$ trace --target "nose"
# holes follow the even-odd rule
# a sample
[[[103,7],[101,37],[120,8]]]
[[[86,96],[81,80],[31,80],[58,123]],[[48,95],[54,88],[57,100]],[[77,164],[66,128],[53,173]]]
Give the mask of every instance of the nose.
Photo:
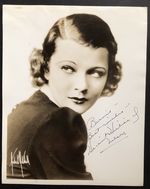
[[[75,80],[74,89],[79,92],[83,94],[86,94],[88,90],[88,83],[86,75],[82,74],[83,75],[78,75]]]

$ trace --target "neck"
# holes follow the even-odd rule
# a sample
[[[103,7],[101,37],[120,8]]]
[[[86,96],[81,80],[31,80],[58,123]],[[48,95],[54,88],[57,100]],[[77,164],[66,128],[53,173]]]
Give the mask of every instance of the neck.
[[[46,85],[42,86],[40,89],[44,94],[48,96],[49,99],[59,107],[59,105],[56,101],[51,92],[48,86]]]

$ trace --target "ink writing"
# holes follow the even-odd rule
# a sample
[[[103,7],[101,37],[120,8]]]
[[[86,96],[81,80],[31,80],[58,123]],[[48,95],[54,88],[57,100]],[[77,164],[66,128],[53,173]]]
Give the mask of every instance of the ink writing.
[[[132,106],[129,102],[128,104],[121,107],[119,106],[121,105],[115,104],[112,109],[107,110],[105,114],[104,114],[98,118],[94,117],[95,116],[91,117],[87,120],[88,136],[88,143],[87,150],[89,156],[90,154],[98,149],[100,153],[102,153],[114,145],[127,138],[128,136],[128,132],[129,126],[135,125],[138,120],[139,120],[139,116],[138,107],[134,106]]]
[[[12,171],[12,175],[14,175],[14,166],[17,166],[15,165],[19,166],[21,173],[22,177],[24,177],[23,166],[25,164],[30,165],[30,163],[28,155],[27,155],[25,150],[23,153],[19,150],[18,149],[17,147],[14,152],[11,152],[11,163],[10,163]]]

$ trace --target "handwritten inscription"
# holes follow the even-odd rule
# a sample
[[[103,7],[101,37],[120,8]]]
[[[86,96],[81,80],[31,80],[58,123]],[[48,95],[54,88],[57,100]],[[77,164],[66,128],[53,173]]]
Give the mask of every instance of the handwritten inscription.
[[[135,125],[137,121],[138,123],[139,117],[139,115],[138,108],[128,103],[128,104],[122,107],[121,107],[117,104],[115,104],[113,108],[109,110],[103,115],[98,118],[93,117],[95,116],[89,118],[87,122],[88,132],[88,144],[87,148],[88,154],[89,155],[93,152],[98,148],[100,153],[102,153],[108,149],[115,144],[127,138],[128,136],[128,126]]]
[[[30,165],[29,158],[27,154],[26,155],[26,151],[25,150],[22,154],[20,150],[19,151],[17,147],[14,152],[11,152],[11,163],[10,163],[12,171],[12,175],[14,175],[14,167],[15,165],[19,165],[21,171],[22,177],[24,177],[23,168],[23,164],[27,164]]]

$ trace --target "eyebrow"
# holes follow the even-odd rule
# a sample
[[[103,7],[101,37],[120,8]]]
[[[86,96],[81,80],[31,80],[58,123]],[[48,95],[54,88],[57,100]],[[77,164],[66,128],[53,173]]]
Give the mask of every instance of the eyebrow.
[[[107,71],[106,67],[101,67],[98,66],[90,68],[90,70],[93,69],[102,69],[106,71]]]
[[[66,62],[73,63],[71,64],[78,65],[76,63],[70,60],[60,60],[62,61],[58,61],[57,63],[61,63]]]

